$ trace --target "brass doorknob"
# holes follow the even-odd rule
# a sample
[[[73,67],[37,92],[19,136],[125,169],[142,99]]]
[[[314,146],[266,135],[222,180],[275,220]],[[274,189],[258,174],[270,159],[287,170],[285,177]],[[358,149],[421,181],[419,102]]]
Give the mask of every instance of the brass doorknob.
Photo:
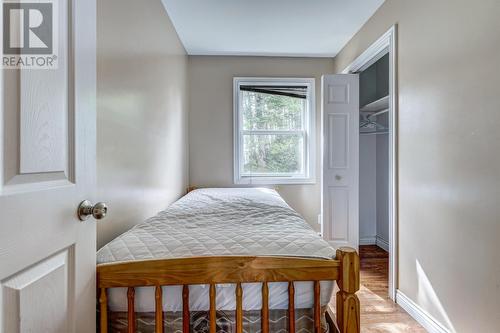
[[[86,220],[92,215],[95,219],[99,220],[104,218],[107,214],[107,210],[108,210],[106,203],[102,202],[99,202],[94,205],[89,201],[88,200],[84,200],[79,204],[77,212],[78,217],[81,221],[85,221]]]

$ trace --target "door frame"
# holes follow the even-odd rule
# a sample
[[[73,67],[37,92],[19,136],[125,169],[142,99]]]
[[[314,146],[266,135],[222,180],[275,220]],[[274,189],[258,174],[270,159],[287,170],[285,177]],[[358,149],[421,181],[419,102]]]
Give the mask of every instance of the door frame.
[[[397,110],[398,106],[397,91],[397,25],[394,25],[373,43],[358,57],[341,72],[344,74],[357,73],[366,69],[386,54],[389,54],[389,159],[389,262],[389,282],[388,284],[389,296],[394,301],[396,296],[398,273],[398,255],[397,251],[398,247],[398,239],[397,235],[398,229],[398,163],[397,146],[398,142],[397,121]]]

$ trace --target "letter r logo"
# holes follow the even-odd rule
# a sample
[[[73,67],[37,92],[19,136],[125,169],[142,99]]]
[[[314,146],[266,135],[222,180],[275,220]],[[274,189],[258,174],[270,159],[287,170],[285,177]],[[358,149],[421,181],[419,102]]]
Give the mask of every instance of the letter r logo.
[[[3,42],[4,54],[51,54],[53,46],[53,8],[52,3],[48,3],[40,2],[36,3],[20,2],[5,2],[3,5]]]

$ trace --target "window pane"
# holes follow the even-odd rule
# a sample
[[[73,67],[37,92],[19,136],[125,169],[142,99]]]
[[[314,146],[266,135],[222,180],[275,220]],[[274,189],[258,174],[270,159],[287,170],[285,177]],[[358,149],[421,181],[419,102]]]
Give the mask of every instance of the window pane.
[[[277,174],[281,173],[290,174],[299,174],[303,173],[303,138],[301,134],[249,134],[243,136],[243,148],[244,152],[243,157],[243,174],[257,173],[270,174]]]
[[[277,95],[247,91],[241,91],[242,99],[242,118],[244,130],[293,130],[302,129],[303,125],[303,116],[305,112],[306,99]]]

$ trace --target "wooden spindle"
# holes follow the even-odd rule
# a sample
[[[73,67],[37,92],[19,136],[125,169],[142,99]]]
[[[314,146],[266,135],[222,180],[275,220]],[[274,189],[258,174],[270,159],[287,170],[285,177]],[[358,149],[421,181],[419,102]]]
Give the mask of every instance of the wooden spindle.
[[[100,309],[100,332],[103,333],[107,333],[108,324],[107,313],[107,295],[106,288],[100,288],[100,295],[99,299]]]
[[[210,299],[209,326],[209,332],[212,333],[216,333],[216,285],[214,284],[210,284],[210,290],[209,295]]]
[[[243,331],[243,313],[242,304],[243,292],[242,288],[241,283],[237,283],[236,290],[236,333],[242,333]]]
[[[128,306],[128,333],[135,333],[135,307],[134,303],[135,291],[134,287],[129,287],[127,292]]]
[[[162,294],[162,287],[160,286],[156,286],[155,293],[155,333],[163,333],[163,313]]]
[[[295,298],[294,282],[290,280],[288,290],[288,307],[289,327],[289,332],[291,333],[295,333],[295,313],[294,296]]]
[[[320,281],[314,281],[314,332],[317,333],[321,333],[321,317],[320,296]]]
[[[267,282],[263,282],[262,287],[262,304],[261,323],[262,333],[268,333],[269,331],[269,293],[268,284]]]
[[[340,333],[356,333],[360,332],[360,304],[356,293],[359,289],[360,282],[359,280],[360,260],[354,248],[343,247],[336,250],[336,258],[341,262],[340,271],[340,277],[337,283],[340,289],[336,297],[336,313],[337,323]]]
[[[190,331],[190,321],[189,300],[189,286],[187,285],[183,285],[182,295],[183,303],[183,333],[189,333]]]

